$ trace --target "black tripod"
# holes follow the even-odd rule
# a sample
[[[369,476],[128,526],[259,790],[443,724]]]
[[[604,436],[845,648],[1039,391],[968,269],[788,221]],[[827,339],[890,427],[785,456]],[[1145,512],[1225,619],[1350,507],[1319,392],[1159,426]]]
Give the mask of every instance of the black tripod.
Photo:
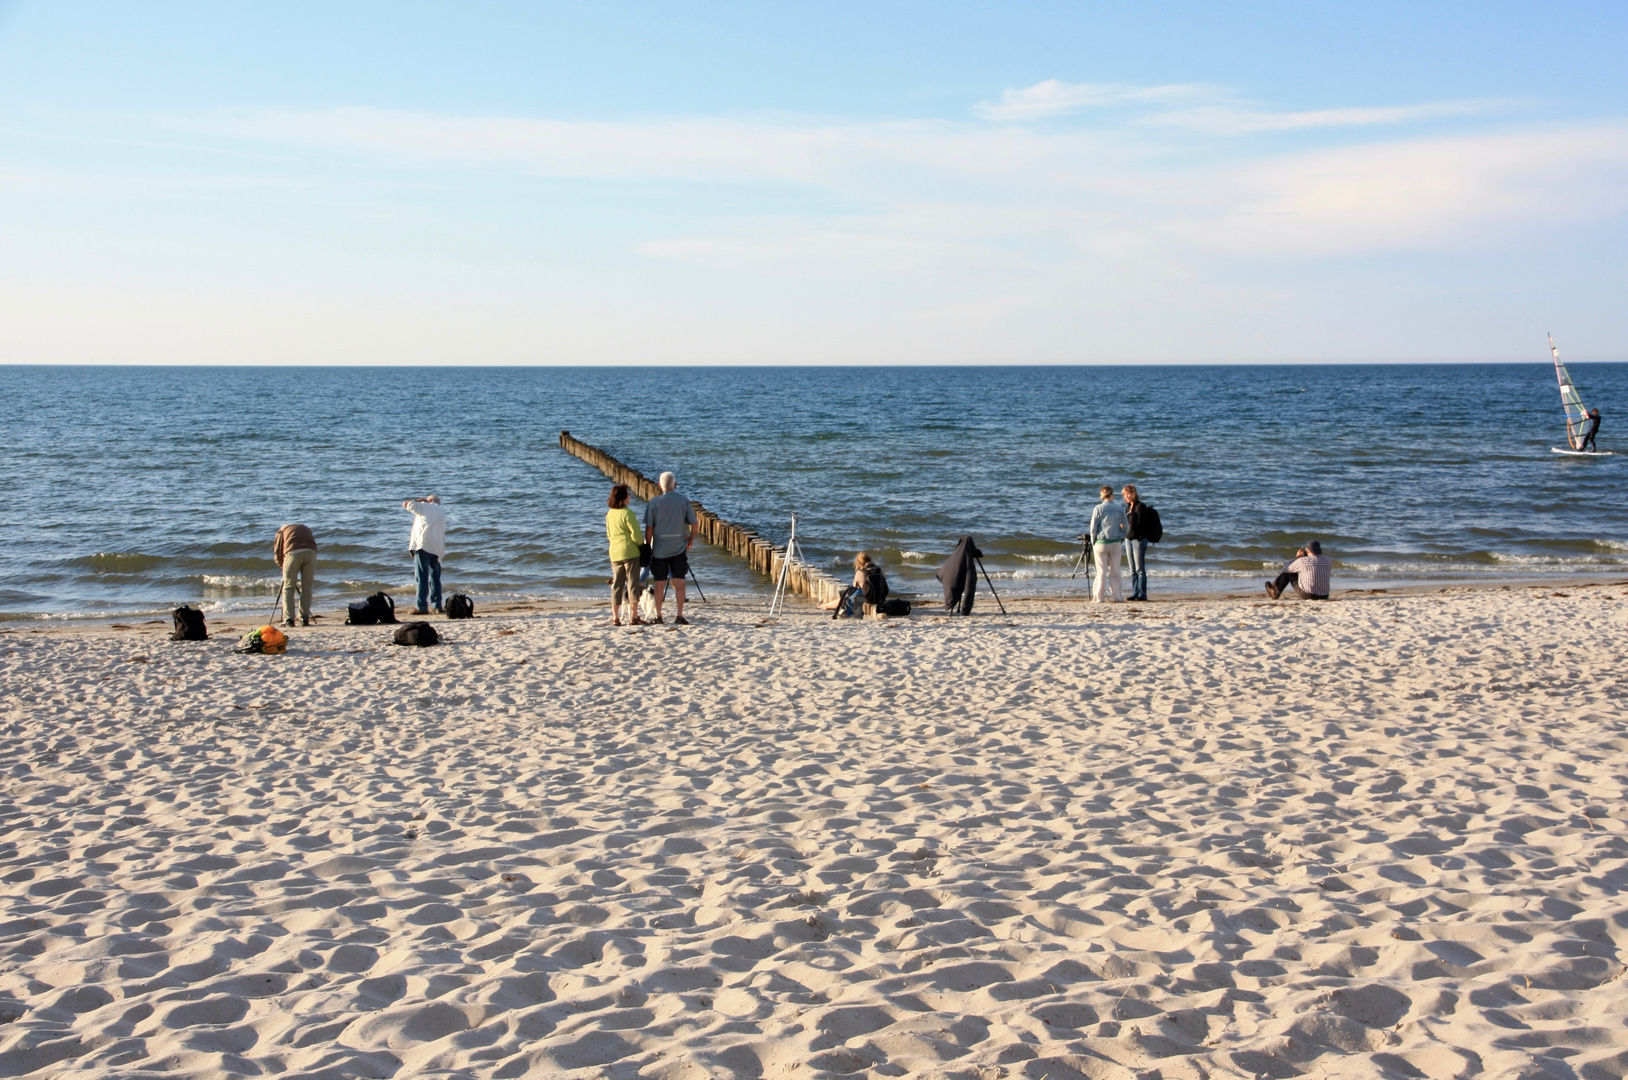
[[[1006,610],[996,591],[982,562],[981,556],[974,556],[979,568],[982,573],[992,595],[996,600],[999,607],[1003,614],[1007,614]]]
[[[1089,557],[1091,553],[1091,544],[1089,535],[1082,534],[1076,537],[1083,542],[1083,548],[1080,556],[1076,563],[1073,571],[1070,576],[1070,580],[1074,580],[1082,564],[1086,567],[1088,580],[1092,574],[1091,561]]]

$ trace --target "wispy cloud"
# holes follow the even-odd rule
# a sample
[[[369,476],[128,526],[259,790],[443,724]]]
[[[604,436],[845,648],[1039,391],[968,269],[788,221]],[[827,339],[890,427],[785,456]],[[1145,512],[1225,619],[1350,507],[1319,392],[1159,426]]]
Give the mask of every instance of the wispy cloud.
[[[663,327],[693,318],[684,352],[652,335],[648,355],[717,358],[719,337],[740,336],[734,358],[1075,356],[1076,326],[1137,323],[1139,338],[1168,326],[1172,342],[1209,341],[1212,326],[1264,311],[1302,310],[1282,297],[1302,288],[1300,264],[1390,253],[1516,251],[1538,231],[1607,222],[1628,212],[1628,122],[1452,128],[1453,117],[1476,112],[1471,102],[1267,113],[1206,99],[1188,86],[1132,99],[1126,87],[1097,92],[1136,107],[1059,124],[907,119],[873,123],[708,116],[607,122],[348,108],[119,119],[121,137],[142,148],[140,179],[179,203],[207,177],[211,203],[236,181],[257,212],[222,219],[291,221],[280,235],[325,236],[306,217],[360,230],[356,208],[395,215],[364,235],[413,254],[372,265],[345,249],[364,269],[343,276],[373,282],[397,273],[427,295],[449,295],[477,280],[480,294],[576,294],[577,356],[641,354],[638,334],[611,341],[595,321],[643,325],[605,313],[659,308]],[[535,218],[485,238],[483,191]],[[1209,137],[1244,130],[1319,131],[1311,147]],[[155,147],[185,155],[176,177],[148,166]],[[1444,120],[1447,131],[1405,131],[1399,126],[1424,117]],[[302,282],[336,261],[328,252],[300,270]],[[686,307],[711,303],[720,314],[711,322]],[[558,199],[554,180],[587,180]]]
[[[1474,234],[1483,245],[1520,222],[1600,219],[1622,212],[1628,199],[1628,127],[1621,123],[1372,141],[1342,147],[1207,160],[1180,141],[1192,130],[1277,130],[1349,127],[1471,111],[1468,103],[1375,109],[1341,109],[1270,114],[1191,109],[1109,131],[925,121],[835,124],[699,119],[611,123],[437,115],[368,109],[226,115],[185,121],[199,132],[411,163],[542,177],[628,181],[667,180],[719,185],[794,184],[838,195],[853,209],[806,217],[789,233],[772,223],[741,230],[739,217],[711,237],[653,238],[639,249],[654,256],[757,265],[768,248],[829,265],[849,253],[858,261],[904,269],[933,262],[939,242],[1010,244],[1016,236],[1049,243],[1061,236],[1088,250],[1110,235],[1119,247],[1127,236],[1184,240],[1271,255],[1431,248]],[[913,222],[902,231],[876,223]]]
[[[1004,90],[996,102],[983,102],[974,106],[974,114],[984,119],[1000,121],[1015,121],[1060,116],[1092,108],[1138,104],[1142,105],[1187,100],[1207,95],[1211,92],[1203,86],[1184,84],[1142,87],[1119,84],[1096,84],[1066,83],[1053,78],[1026,88]]]
[[[1407,124],[1421,121],[1484,114],[1507,104],[1500,101],[1479,100],[1442,102],[1390,107],[1353,107],[1281,112],[1248,109],[1229,105],[1217,105],[1169,110],[1144,117],[1143,123],[1223,135]]]
[[[509,169],[555,177],[640,179],[659,178],[733,182],[811,179],[818,171],[818,160],[835,145],[852,143],[853,129],[755,124],[716,119],[633,122],[587,122],[518,117],[475,117],[361,107],[350,107],[308,112],[246,111],[164,119],[167,125],[181,130],[258,142],[391,157],[401,161],[478,168]]]
[[[1239,101],[1221,88],[1196,84],[1172,84],[1141,87],[1121,84],[1069,83],[1052,78],[1027,88],[1005,90],[996,102],[982,102],[973,107],[974,115],[987,121],[1014,122],[1044,119],[1109,108],[1136,109],[1132,124],[1169,127],[1220,135],[1393,125],[1487,113],[1514,104],[1503,100],[1465,100],[1370,107],[1345,107],[1292,111],[1275,111]]]
[[[1628,211],[1628,124],[1601,124],[1555,130],[1408,140],[1276,157],[1210,173],[1219,213],[1175,216],[1162,228],[1202,243],[1265,256],[1313,257],[1392,250],[1487,249],[1533,226],[1564,226],[1610,218]]]
[[[406,165],[476,169],[545,177],[636,181],[669,180],[735,185],[783,182],[890,194],[949,182],[1000,186],[1044,184],[1066,175],[1073,186],[1136,151],[1094,131],[1040,132],[1022,128],[926,120],[825,124],[788,119],[771,122],[715,118],[663,119],[635,122],[568,121],[505,117],[472,117],[367,108],[341,108],[310,112],[236,112],[160,119],[162,126],[212,140],[220,138],[361,156]]]

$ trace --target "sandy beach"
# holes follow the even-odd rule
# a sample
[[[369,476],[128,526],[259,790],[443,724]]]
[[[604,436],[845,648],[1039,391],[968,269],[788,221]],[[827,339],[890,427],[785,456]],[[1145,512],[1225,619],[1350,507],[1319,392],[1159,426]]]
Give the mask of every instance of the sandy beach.
[[[0,851],[0,1074],[75,1077],[1142,1077],[1617,1077],[1628,1075],[1628,998],[1620,949],[1628,940],[1624,643],[1628,585],[1341,597],[1328,604],[1239,600],[1099,608],[1056,601],[1013,606],[1011,615],[834,623],[802,607],[770,625],[760,605],[696,605],[691,628],[611,629],[603,606],[482,613],[429,650],[391,647],[388,627],[300,629],[283,657],[232,655],[243,620],[213,626],[211,642],[171,643],[164,626],[0,630],[5,816]]]

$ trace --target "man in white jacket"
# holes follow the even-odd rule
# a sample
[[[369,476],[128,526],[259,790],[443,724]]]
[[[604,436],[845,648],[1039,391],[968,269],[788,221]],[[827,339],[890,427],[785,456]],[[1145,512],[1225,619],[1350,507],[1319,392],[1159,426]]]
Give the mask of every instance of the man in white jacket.
[[[443,611],[441,581],[441,559],[445,551],[446,516],[437,495],[431,494],[421,499],[409,499],[402,503],[403,508],[414,515],[409,542],[409,552],[415,559],[416,604],[413,614],[428,614],[430,604],[438,614]]]

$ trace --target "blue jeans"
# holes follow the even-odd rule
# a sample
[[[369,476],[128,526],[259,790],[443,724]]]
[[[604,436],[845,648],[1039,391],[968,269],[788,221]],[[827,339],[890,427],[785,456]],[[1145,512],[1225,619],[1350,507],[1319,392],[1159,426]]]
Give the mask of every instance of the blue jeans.
[[[417,593],[415,608],[423,611],[432,605],[438,612],[442,607],[441,566],[439,556],[422,549],[413,552],[415,563],[415,577]]]
[[[1147,601],[1147,585],[1146,554],[1149,540],[1126,540],[1126,545],[1130,567],[1131,589],[1131,599]]]

